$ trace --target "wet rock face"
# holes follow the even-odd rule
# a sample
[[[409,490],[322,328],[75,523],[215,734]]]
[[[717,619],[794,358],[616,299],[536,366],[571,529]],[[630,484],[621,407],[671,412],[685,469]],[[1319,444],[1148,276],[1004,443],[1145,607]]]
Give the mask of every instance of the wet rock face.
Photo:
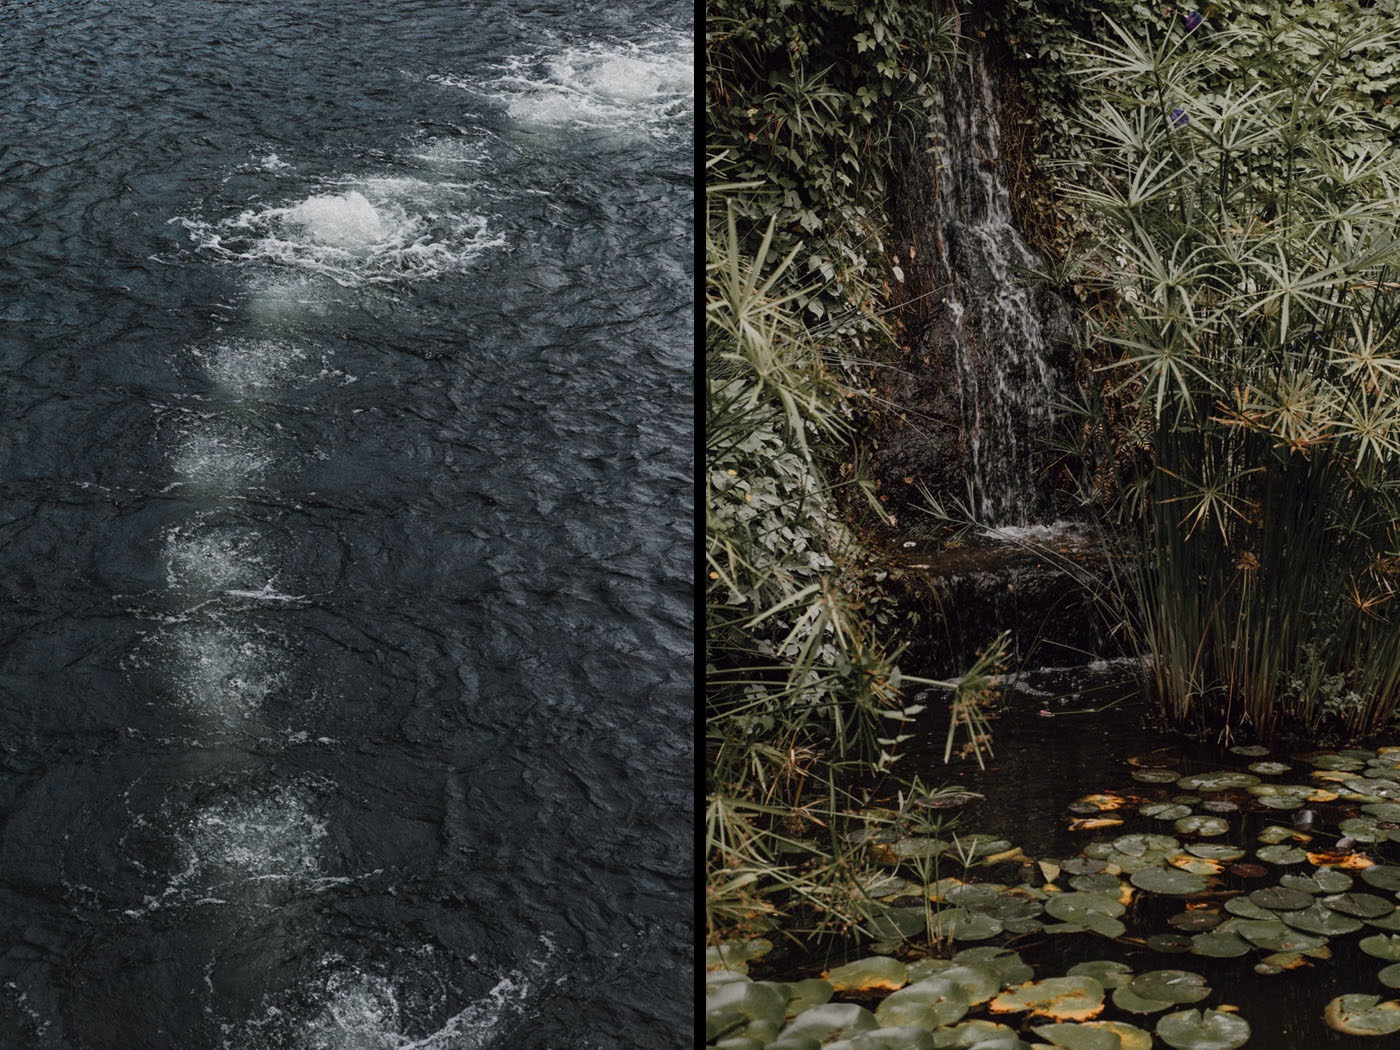
[[[935,117],[937,149],[930,153],[922,142],[908,146],[890,190],[894,232],[890,247],[905,275],[899,320],[903,327],[904,359],[883,378],[883,393],[895,407],[877,423],[874,466],[886,504],[900,531],[919,530],[916,481],[942,496],[964,500],[985,525],[1024,524],[1050,514],[1048,446],[1055,422],[1054,404],[1062,397],[1072,366],[1072,338],[1067,307],[1051,289],[1029,276],[1045,264],[1024,242],[1012,223],[1009,193],[1000,176],[998,101],[982,47],[970,39],[965,57],[944,89],[943,103]]]

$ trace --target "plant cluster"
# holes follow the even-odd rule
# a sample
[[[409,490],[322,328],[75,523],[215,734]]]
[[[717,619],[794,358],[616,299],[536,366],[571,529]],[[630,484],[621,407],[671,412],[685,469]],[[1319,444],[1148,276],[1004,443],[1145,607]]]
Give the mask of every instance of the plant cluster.
[[[1118,439],[1139,452],[1119,457],[1127,474],[1117,513],[1136,525],[1146,553],[1126,580],[1140,642],[1151,657],[1155,688],[1166,715],[1178,725],[1249,731],[1267,739],[1281,730],[1363,736],[1385,724],[1400,697],[1400,630],[1395,618],[1400,552],[1400,284],[1400,161],[1387,126],[1346,75],[1362,56],[1395,47],[1395,37],[1369,11],[1323,4],[1336,18],[1239,17],[1225,25],[1178,17],[1164,30],[1140,35],[1115,24],[1079,45],[1082,104],[1074,131],[1090,170],[1070,189],[1092,246],[1080,261],[1080,280],[1113,305],[1090,319],[1088,341],[1127,422]]]

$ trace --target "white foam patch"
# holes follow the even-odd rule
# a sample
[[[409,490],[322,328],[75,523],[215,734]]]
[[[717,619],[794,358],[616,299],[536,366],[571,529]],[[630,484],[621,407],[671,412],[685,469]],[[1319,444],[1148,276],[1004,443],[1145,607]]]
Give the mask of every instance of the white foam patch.
[[[242,798],[208,807],[193,816],[182,842],[191,860],[213,883],[246,882],[294,882],[313,878],[321,872],[318,848],[327,835],[326,825],[311,812],[307,799],[295,788],[281,787],[260,797]]]
[[[273,392],[293,383],[301,376],[308,354],[304,348],[288,341],[236,339],[205,347],[192,348],[191,353],[202,361],[211,381],[229,395],[236,397],[257,397]]]
[[[543,962],[533,960],[529,965],[532,976],[522,969],[500,977],[490,991],[448,1020],[439,1030],[425,1036],[409,1036],[403,1031],[414,1019],[405,1017],[393,984],[385,979],[356,972],[335,974],[327,981],[322,1012],[307,1025],[298,1044],[299,1050],[485,1050],[509,1032],[525,1015],[540,988]]]
[[[509,116],[520,125],[548,128],[603,130],[629,137],[640,135],[662,136],[676,131],[694,111],[694,58],[692,38],[673,34],[640,43],[609,42],[569,46],[548,54],[511,60],[502,74],[488,81],[449,76],[432,77],[436,82],[486,94],[503,103]]]
[[[323,187],[328,190],[287,205],[248,210],[214,224],[186,218],[174,220],[183,224],[200,247],[232,260],[268,263],[330,279],[345,287],[419,280],[463,269],[484,252],[503,245],[505,239],[490,229],[487,217],[471,210],[469,185],[396,178],[336,180]]]
[[[265,569],[255,552],[257,537],[223,533],[200,532],[191,534],[177,529],[168,534],[164,552],[168,585],[173,588],[208,592],[235,589],[256,589],[267,585]]]
[[[255,715],[269,696],[283,681],[283,654],[252,637],[218,626],[187,628],[177,636],[173,645],[172,677],[179,703],[187,709],[224,723],[234,723]]]
[[[205,430],[188,433],[174,454],[172,466],[177,476],[187,483],[209,488],[227,490],[256,481],[269,464],[269,455],[257,446],[240,437],[214,431]]]

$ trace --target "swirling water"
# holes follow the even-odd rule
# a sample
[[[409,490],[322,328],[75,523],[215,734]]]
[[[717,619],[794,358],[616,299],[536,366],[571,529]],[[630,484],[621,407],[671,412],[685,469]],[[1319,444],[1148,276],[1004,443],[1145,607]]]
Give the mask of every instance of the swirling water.
[[[690,1021],[691,451],[693,124],[690,8],[665,0],[602,5],[449,0],[31,0],[3,5],[0,38],[0,552],[0,1046],[22,1050],[451,1050],[688,1046]]]

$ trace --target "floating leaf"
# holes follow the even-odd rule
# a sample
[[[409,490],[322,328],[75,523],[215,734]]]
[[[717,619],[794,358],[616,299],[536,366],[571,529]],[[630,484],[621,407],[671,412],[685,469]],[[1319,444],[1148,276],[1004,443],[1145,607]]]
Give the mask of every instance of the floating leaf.
[[[1400,963],[1394,963],[1380,970],[1378,977],[1381,983],[1387,987],[1392,988],[1400,987]]]
[[[1178,934],[1153,934],[1146,938],[1145,944],[1152,950],[1160,953],[1177,954],[1192,951],[1194,938],[1188,937]],[[1197,936],[1212,936],[1207,934]],[[1246,951],[1249,946],[1245,945]]]
[[[1137,781],[1147,783],[1167,783],[1177,780],[1178,775],[1175,771],[1164,769],[1133,769],[1131,773],[1132,778]]]
[[[1207,878],[1177,869],[1150,868],[1141,870],[1133,874],[1130,879],[1133,885],[1147,892],[1171,896],[1193,896],[1204,891],[1210,885]]]
[[[1251,892],[1248,896],[1249,900],[1260,907],[1272,911],[1300,910],[1314,903],[1313,897],[1307,893],[1281,886],[1275,886]]]
[[[1358,943],[1361,950],[1367,954],[1391,962],[1400,961],[1400,935],[1388,935],[1381,933],[1362,938]]]
[[[1274,975],[1306,965],[1306,960],[1303,954],[1299,952],[1275,952],[1263,958],[1254,968],[1255,972],[1264,975]]]
[[[1130,982],[1133,975],[1132,968],[1121,962],[1110,960],[1093,960],[1075,964],[1068,971],[1068,976],[1089,976],[1095,979],[1106,989],[1114,989]]]
[[[1268,844],[1277,844],[1298,838],[1298,834],[1291,828],[1278,825],[1269,825],[1260,831],[1257,837],[1259,841]]]
[[[1045,911],[1051,916],[1069,922],[1077,922],[1084,913],[1089,912],[1116,918],[1124,913],[1125,907],[1117,898],[1098,894],[1075,892],[1054,895],[1045,902]]]
[[[1190,951],[1194,954],[1215,958],[1230,958],[1245,955],[1251,950],[1251,946],[1244,939],[1232,932],[1213,931],[1208,933],[1199,934],[1191,938]]]
[[[1313,757],[1311,764],[1315,767],[1322,770],[1353,772],[1364,768],[1365,762],[1359,758],[1345,757],[1334,754],[1324,754]]]
[[[937,975],[906,986],[886,997],[877,1007],[874,1015],[882,1027],[921,1026],[933,1028],[954,1023],[967,1013],[969,1006],[965,995],[958,985]]]
[[[1106,873],[1087,875],[1075,875],[1069,881],[1069,885],[1076,891],[1087,893],[1106,894],[1116,897],[1120,894],[1122,886],[1117,877]]]
[[[883,1027],[874,1031],[861,1032],[847,1040],[832,1045],[840,1046],[847,1050],[935,1050],[933,1033],[924,1028],[915,1026]]]
[[[1394,1000],[1382,1002],[1378,995],[1349,994],[1336,997],[1330,1001],[1324,1011],[1324,1019],[1331,1028],[1346,1034],[1362,1036],[1378,1036],[1400,1031],[1400,1003]]]
[[[1174,829],[1179,835],[1193,834],[1203,836],[1223,835],[1230,829],[1227,821],[1220,817],[1200,814],[1183,817],[1174,822]]]
[[[1090,1021],[1073,1024],[1064,1023],[1034,1027],[1032,1031],[1049,1042],[1052,1046],[1072,1050],[1150,1050],[1151,1038],[1147,1032],[1122,1022],[1110,1021]]]
[[[905,964],[893,958],[876,955],[857,960],[824,973],[823,977],[838,991],[851,991],[896,990],[907,984],[908,976]]]
[[[1255,904],[1245,895],[1228,900],[1225,904],[1225,910],[1238,917],[1251,920],[1267,920],[1276,918],[1274,913]]]
[[[934,1033],[935,1050],[967,1050],[984,1045],[991,1048],[1003,1046],[1013,1047],[1018,1045],[1015,1031],[1007,1026],[983,1019],[975,1019],[962,1022],[954,1027],[942,1029]]]
[[[1170,836],[1144,833],[1121,836],[1112,843],[1113,848],[1121,853],[1140,858],[1151,852],[1168,853],[1178,851],[1181,847],[1180,841]]]
[[[990,915],[955,907],[935,913],[929,927],[930,934],[936,938],[949,937],[955,940],[984,940],[1000,934],[1004,928],[1000,920]]]
[[[1091,875],[1104,872],[1107,867],[1106,861],[1083,857],[1076,857],[1063,861],[1060,866],[1062,870],[1072,875]]]
[[[1290,928],[1278,919],[1266,920],[1256,920],[1234,919],[1228,931],[1237,934],[1256,947],[1272,952],[1299,952],[1319,948],[1328,942],[1326,938]]]
[[[982,967],[996,974],[1003,987],[1012,984],[1018,984],[1028,980],[1033,976],[1033,971],[1025,964],[1017,952],[997,946],[978,946],[961,950],[952,956],[951,964]]]
[[[786,1022],[788,997],[786,987],[774,983],[739,980],[706,985],[705,1014],[707,1031],[723,1032],[756,1021],[767,1022],[773,1025],[775,1031]]]
[[[1162,1017],[1155,1026],[1156,1035],[1175,1050],[1236,1050],[1249,1040],[1250,1028],[1247,1022],[1237,1015],[1216,1010],[1185,1010]]]
[[[1167,922],[1175,928],[1190,933],[1205,932],[1213,929],[1223,921],[1223,916],[1215,911],[1207,909],[1195,909],[1179,913],[1170,917]]]
[[[1279,775],[1289,771],[1292,767],[1289,763],[1274,761],[1259,761],[1250,764],[1248,767],[1251,772],[1262,775]]]
[[[1200,974],[1182,970],[1156,970],[1141,974],[1133,979],[1130,986],[1133,992],[1144,999],[1160,1000],[1175,1004],[1184,1004],[1197,1002],[1207,997],[1211,991]]]
[[[1245,856],[1245,851],[1237,847],[1220,843],[1191,843],[1186,846],[1186,852],[1194,856],[1204,859],[1224,861],[1231,861],[1239,859]]]
[[[827,1003],[804,1011],[790,1022],[781,1032],[781,1038],[805,1036],[821,1043],[831,1042],[842,1037],[880,1027],[875,1015],[868,1010],[856,1004],[846,1003]]]
[[[1147,999],[1134,992],[1129,984],[1124,984],[1113,990],[1112,999],[1113,1004],[1117,1009],[1130,1013],[1144,1015],[1170,1009],[1175,1004],[1168,1000],[1155,1000]]]
[[[1394,802],[1370,803],[1361,807],[1362,812],[1385,822],[1400,822],[1400,803]]]
[[[975,964],[963,964],[953,966],[940,972],[937,976],[943,980],[952,982],[962,991],[969,1005],[976,1006],[992,998],[1002,988],[1002,982],[997,973],[987,967]]]
[[[1366,919],[1379,918],[1396,910],[1394,904],[1374,895],[1359,892],[1337,894],[1321,898],[1321,904],[1344,914]]]
[[[1036,1016],[1044,1016],[1056,1020],[1090,1020],[1102,1011],[1104,990],[1097,980],[1085,975],[1070,977],[1050,978],[1037,982],[1032,982],[1007,990],[990,1002],[989,1010],[994,1013],[1029,1011]]]
[[[1214,771],[1214,772],[1190,774],[1180,778],[1177,782],[1178,786],[1185,790],[1212,791],[1220,791],[1235,788],[1246,788],[1260,783],[1260,777],[1251,774],[1234,771]]]
[[[1189,815],[1191,811],[1188,806],[1169,803],[1155,803],[1140,807],[1139,812],[1144,816],[1161,820],[1175,820]]]
[[[723,942],[706,948],[706,970],[729,969],[741,973],[747,973],[747,962],[761,958],[773,948],[772,942],[760,937],[747,940],[738,940]]]
[[[1363,881],[1375,888],[1391,892],[1400,891],[1400,866],[1392,865],[1377,865],[1360,871],[1360,876]]]
[[[787,1016],[791,1017],[811,1008],[828,1002],[832,997],[834,990],[830,983],[820,978],[809,978],[788,984]]]
[[[1356,931],[1362,928],[1363,924],[1360,920],[1347,916],[1318,904],[1314,904],[1305,909],[1278,913],[1280,919],[1292,927],[1306,932],[1331,937],[1342,936]]]
[[[1308,859],[1308,856],[1302,849],[1280,845],[1273,845],[1263,847],[1257,851],[1258,858],[1272,864],[1285,865],[1300,863]]]
[[[1267,747],[1260,745],[1235,745],[1229,749],[1232,753],[1248,757],[1256,757],[1268,755],[1270,753]]]

